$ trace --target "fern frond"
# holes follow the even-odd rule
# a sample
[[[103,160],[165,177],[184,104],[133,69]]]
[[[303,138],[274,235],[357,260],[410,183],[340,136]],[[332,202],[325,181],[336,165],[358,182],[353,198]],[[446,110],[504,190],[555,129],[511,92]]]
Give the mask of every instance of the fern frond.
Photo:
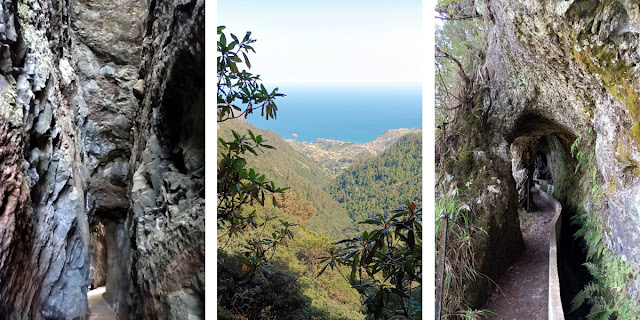
[[[584,228],[581,228],[577,231],[574,234],[574,240],[575,240],[585,235],[587,229],[583,227]]]
[[[570,312],[572,312],[579,308],[584,302],[595,296],[599,295],[600,289],[598,286],[593,283],[589,283],[572,299],[571,304],[572,308],[571,308]]]
[[[585,266],[591,275],[596,279],[601,279],[603,275],[603,271],[598,266],[593,263],[589,262],[583,263],[583,265],[584,266]]]
[[[614,311],[608,306],[602,297],[597,298],[599,299],[595,299],[594,303],[591,308],[589,314],[587,315],[587,319],[592,320],[608,320],[614,315]]]

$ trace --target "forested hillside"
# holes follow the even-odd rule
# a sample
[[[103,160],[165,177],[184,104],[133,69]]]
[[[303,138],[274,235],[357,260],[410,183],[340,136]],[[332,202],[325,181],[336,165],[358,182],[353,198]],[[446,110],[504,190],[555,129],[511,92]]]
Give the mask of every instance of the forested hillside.
[[[373,307],[368,297],[377,291],[370,289],[363,291],[362,295],[341,275],[339,269],[326,268],[322,258],[328,255],[326,251],[337,240],[353,236],[356,225],[343,206],[351,208],[350,215],[360,220],[367,216],[401,207],[408,200],[418,203],[421,195],[421,134],[409,134],[402,137],[382,154],[355,161],[353,166],[332,182],[326,173],[306,157],[296,151],[278,135],[268,130],[260,129],[243,120],[220,122],[217,135],[224,140],[233,140],[232,130],[241,135],[248,135],[248,129],[256,136],[261,135],[264,143],[275,147],[258,152],[258,156],[245,154],[248,165],[280,187],[291,187],[285,193],[275,195],[276,204],[266,200],[263,205],[247,206],[243,210],[248,217],[255,209],[259,224],[251,230],[247,230],[219,244],[218,256],[228,268],[218,271],[226,295],[219,307],[218,317],[222,319],[236,319],[238,314],[254,318],[321,319],[364,319],[368,308]],[[265,269],[258,272],[264,276],[242,280],[248,282],[238,288],[236,282],[243,277],[232,271],[251,268],[253,262],[248,258],[234,254],[252,246],[256,239],[262,239],[266,235],[272,235],[276,238],[286,240],[286,249],[275,250],[275,240],[271,258]],[[327,190],[341,197],[342,205]],[[274,219],[265,221],[261,217],[270,217]],[[369,302],[363,306],[363,298]]]
[[[234,253],[250,247],[256,240],[272,234],[279,239],[286,239],[286,250],[273,250],[273,255],[266,269],[259,272],[265,276],[247,279],[248,283],[238,288],[233,287],[236,280],[223,285],[228,295],[219,306],[218,316],[223,319],[235,319],[237,314],[258,318],[292,315],[291,319],[364,319],[368,307],[362,305],[363,300],[377,291],[365,290],[362,296],[340,274],[338,269],[326,268],[322,258],[335,241],[353,236],[358,226],[350,216],[360,220],[372,215],[399,208],[409,200],[419,204],[421,195],[421,135],[414,133],[401,137],[382,154],[356,160],[353,165],[333,181],[328,175],[308,158],[295,150],[278,135],[268,130],[260,129],[243,120],[232,120],[218,124],[218,137],[224,140],[233,140],[232,129],[239,135],[249,135],[248,129],[256,136],[261,135],[263,142],[275,149],[262,149],[256,156],[246,152],[247,166],[264,175],[279,187],[290,187],[285,193],[275,195],[276,204],[266,200],[263,205],[247,206],[243,210],[248,217],[254,209],[259,223],[253,230],[246,230],[219,244],[218,256],[230,268],[219,271],[221,279],[240,279],[232,270],[250,268],[252,264],[250,260]],[[255,289],[246,291],[237,291],[248,286]],[[261,217],[273,217],[269,222]],[[296,225],[289,228],[283,223]],[[370,299],[366,306],[372,307]]]
[[[353,220],[349,216],[343,206],[322,188],[330,184],[330,177],[310,160],[295,150],[277,134],[271,131],[260,129],[243,120],[235,120],[219,123],[218,137],[228,140],[232,137],[231,129],[240,134],[248,135],[247,130],[251,130],[256,135],[261,135],[266,143],[276,149],[266,149],[255,156],[247,153],[247,164],[274,182],[278,186],[290,188],[287,192],[293,195],[289,200],[290,204],[295,196],[301,208],[306,206],[301,202],[307,201],[306,208],[312,208],[316,211],[312,214],[308,212],[299,214],[310,216],[309,225],[310,229],[328,236],[333,239],[340,239],[345,236],[342,230],[354,224]]]
[[[308,201],[286,193],[275,207],[268,200],[264,206],[246,207],[247,212],[255,209],[260,217],[271,217],[276,218],[260,227],[240,233],[224,242],[218,242],[218,257],[229,267],[219,270],[219,283],[227,292],[223,303],[218,305],[218,319],[290,319],[305,320],[309,319],[356,320],[365,320],[359,292],[335,270],[326,270],[321,278],[317,276],[322,267],[320,258],[326,254],[324,249],[336,240],[309,230],[307,214],[314,212]],[[291,236],[283,237],[284,242],[275,241],[273,247],[269,246],[266,253],[270,256],[269,264],[257,271],[260,276],[248,277],[238,273],[234,270],[252,271],[252,258],[237,254],[266,236],[273,235],[281,236],[283,226],[280,221],[298,224],[290,228]],[[275,250],[275,242],[281,246]]]
[[[417,204],[421,203],[421,187],[422,181],[421,174],[422,168],[421,164],[422,144],[421,133],[413,133],[404,136],[392,145],[384,152],[378,156],[363,158],[355,160],[352,165],[334,180],[327,188],[328,192],[339,202],[343,204],[352,219],[359,221],[379,213],[382,214],[400,207],[408,200],[413,201]]]
[[[275,119],[278,108],[274,101],[286,96],[276,88],[270,90],[260,83],[260,79],[238,66],[251,67],[247,54],[254,49],[250,31],[242,38],[225,32],[226,26],[218,26],[218,55],[217,196],[217,318],[230,320],[277,319],[357,320],[390,318],[421,319],[420,289],[422,280],[421,208],[409,200],[420,198],[419,171],[420,153],[419,136],[402,139],[383,155],[358,164],[367,169],[369,161],[376,167],[384,185],[379,194],[387,203],[405,204],[390,217],[381,216],[366,221],[367,231],[362,233],[341,203],[327,192],[334,180],[309,158],[297,151],[278,135],[268,130],[259,129],[244,120],[248,114],[258,113],[267,120]],[[418,178],[412,180],[388,166],[397,166],[402,170],[417,170]],[[366,178],[353,183],[363,183],[365,189],[374,187]],[[390,144],[388,133],[379,143]],[[358,186],[348,186],[349,190],[358,190]]]
[[[375,140],[362,144],[324,139],[317,139],[311,143],[303,141],[286,140],[293,148],[309,158],[317,165],[334,178],[348,168],[356,158],[378,155],[404,135],[411,133],[420,133],[422,128],[405,129],[407,128],[400,128],[386,131]]]

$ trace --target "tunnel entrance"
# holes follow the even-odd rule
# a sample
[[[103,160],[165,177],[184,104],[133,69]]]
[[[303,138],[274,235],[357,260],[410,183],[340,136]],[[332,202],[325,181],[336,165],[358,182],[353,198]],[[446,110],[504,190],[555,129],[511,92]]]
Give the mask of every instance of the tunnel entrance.
[[[125,280],[125,266],[123,252],[123,247],[125,244],[123,240],[124,228],[124,222],[118,219],[112,219],[113,215],[108,217],[92,210],[89,223],[90,227],[90,262],[89,289],[87,295],[91,319],[116,319],[116,314],[118,303],[122,298],[119,293]]]
[[[535,160],[534,162],[535,166],[533,177],[536,179],[550,181],[550,184],[553,184],[552,179],[547,163],[547,155],[539,151],[536,151]]]
[[[567,203],[569,190],[575,187],[574,179],[575,161],[568,150],[576,137],[567,129],[555,122],[537,115],[526,115],[516,122],[515,128],[507,138],[511,137],[512,173],[517,186],[520,203],[521,230],[525,239],[525,247],[530,247],[534,245],[530,240],[527,244],[527,238],[532,239],[531,232],[536,227],[527,224],[527,219],[533,220],[537,223],[546,223],[546,219],[532,219],[530,215],[536,215],[544,212],[544,208],[540,208],[532,198],[532,187],[538,182],[548,194],[558,201],[563,207],[561,215],[561,230],[557,245],[558,273],[560,285],[560,292],[565,319],[586,319],[589,310],[589,306],[582,306],[571,313],[571,301],[575,296],[591,279],[587,269],[583,265],[586,261],[586,251],[581,238],[574,239],[574,235],[580,227],[571,223],[571,219],[576,213],[576,209]],[[550,235],[547,231],[544,245],[548,261],[549,243]],[[548,262],[547,262],[545,295],[548,300]],[[524,210],[528,211],[528,215],[522,215]],[[542,319],[548,315],[544,314]]]

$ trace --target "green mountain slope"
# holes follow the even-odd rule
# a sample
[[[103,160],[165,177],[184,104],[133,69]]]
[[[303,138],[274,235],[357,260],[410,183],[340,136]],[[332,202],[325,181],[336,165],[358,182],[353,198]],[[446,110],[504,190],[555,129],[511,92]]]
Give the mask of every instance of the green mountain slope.
[[[421,186],[422,182],[421,175],[422,167],[421,163],[422,143],[421,133],[411,133],[400,138],[380,155],[366,158],[356,159],[351,166],[336,178],[327,188],[330,194],[339,202],[343,204],[352,218],[358,221],[379,213],[384,213],[402,206],[408,200],[420,203],[422,191]]]
[[[291,146],[302,154],[308,157],[333,178],[349,167],[354,159],[379,154],[401,137],[410,133],[421,133],[421,128],[408,129],[403,128],[386,131],[375,140],[362,144],[324,139],[317,139],[311,143],[303,141],[286,140]]]
[[[244,283],[229,289],[226,297],[218,307],[218,319],[240,320],[245,319],[281,319],[304,320],[310,319],[337,320],[365,320],[366,307],[362,307],[360,295],[340,273],[337,269],[327,269],[321,277],[317,277],[323,266],[320,258],[325,255],[325,248],[335,241],[325,236],[309,230],[307,225],[301,224],[292,229],[294,236],[285,245],[280,246],[267,265],[269,272],[264,272]],[[242,265],[237,256],[237,252],[243,252],[251,240],[261,239],[261,234],[269,235],[279,229],[278,221],[267,224],[265,229],[248,230],[236,236],[229,241],[218,242],[218,259],[222,259],[234,270],[242,270]],[[283,209],[271,207],[268,203],[263,209],[287,221],[297,221],[298,216],[291,216]],[[228,279],[231,274],[219,269],[219,279]]]
[[[244,120],[233,120],[218,124],[218,137],[228,141],[232,139],[231,129],[240,134],[248,135],[247,130],[251,130],[256,135],[261,135],[266,144],[272,145],[276,149],[267,149],[255,156],[247,154],[247,165],[260,173],[280,187],[290,187],[289,191],[303,199],[311,202],[315,210],[315,214],[310,219],[310,229],[328,236],[333,239],[340,239],[344,237],[344,229],[354,224],[353,220],[349,216],[343,206],[323,189],[332,179],[321,169],[309,159],[295,150],[277,134],[269,130],[260,129]]]

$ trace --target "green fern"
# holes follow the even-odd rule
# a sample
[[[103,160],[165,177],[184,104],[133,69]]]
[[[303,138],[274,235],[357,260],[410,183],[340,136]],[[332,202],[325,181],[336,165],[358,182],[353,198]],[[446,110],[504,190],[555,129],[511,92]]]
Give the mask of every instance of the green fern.
[[[605,301],[601,296],[600,298],[595,300],[592,306],[588,315],[587,314],[587,319],[592,320],[608,320],[616,314]]]
[[[571,308],[570,312],[572,312],[579,308],[585,301],[589,301],[590,298],[599,294],[600,289],[597,285],[593,283],[589,283],[572,299],[571,304],[572,308]]]
[[[595,232],[592,231],[588,232],[588,237],[587,242],[588,250],[586,258],[589,261],[593,259],[591,259],[597,252],[599,247],[601,247],[601,242],[602,236],[599,232]]]
[[[595,134],[591,132],[582,132],[571,146],[571,155],[576,161],[576,170],[579,188],[575,188],[579,201],[589,203],[589,212],[581,205],[578,211],[571,219],[571,224],[579,227],[578,231],[574,233],[574,239],[582,239],[587,250],[586,254],[587,262],[583,264],[593,277],[593,281],[585,286],[571,301],[572,311],[574,311],[584,304],[590,305],[590,311],[587,318],[600,320],[613,318],[626,319],[636,319],[640,312],[640,306],[635,298],[629,296],[629,284],[640,274],[640,269],[638,265],[626,263],[620,256],[614,254],[607,246],[603,238],[605,233],[602,218],[599,213],[607,203],[602,203],[606,194],[602,189],[602,176],[599,171],[595,156]]]

